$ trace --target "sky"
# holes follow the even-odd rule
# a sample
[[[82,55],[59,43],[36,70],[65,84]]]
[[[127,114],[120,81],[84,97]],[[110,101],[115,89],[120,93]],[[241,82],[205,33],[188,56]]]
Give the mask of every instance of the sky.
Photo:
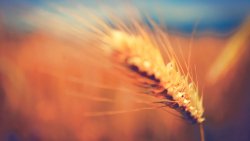
[[[214,1],[205,1],[201,2],[195,1],[182,1],[178,0],[174,1],[157,0],[153,1],[147,0],[142,1],[140,0],[136,0],[128,2],[107,0],[102,2],[82,0],[74,2],[97,10],[100,5],[104,5],[113,9],[117,11],[121,11],[121,7],[127,4],[131,4],[137,8],[138,8],[141,13],[145,13],[156,21],[160,21],[164,23],[170,29],[189,33],[193,31],[195,25],[197,24],[196,29],[198,31],[214,31],[220,33],[225,33],[230,32],[235,29],[239,27],[244,20],[250,15],[250,1],[243,0],[235,1],[223,1],[218,2]],[[75,5],[69,0],[53,0],[55,1],[31,0],[22,1],[16,0],[0,0],[0,11],[2,11],[9,21],[6,23],[14,24],[19,23],[19,11],[27,11],[31,9],[40,8],[46,8],[50,2],[52,3],[65,6],[70,5]]]

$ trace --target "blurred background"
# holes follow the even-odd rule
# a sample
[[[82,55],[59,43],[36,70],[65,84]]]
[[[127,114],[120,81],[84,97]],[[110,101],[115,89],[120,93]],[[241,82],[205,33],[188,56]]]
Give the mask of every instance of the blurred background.
[[[167,112],[159,109],[147,110],[139,110],[150,107],[155,99],[147,95],[138,94],[138,88],[131,83],[131,79],[116,68],[104,54],[95,48],[98,44],[84,33],[79,32],[82,26],[71,21],[72,17],[68,17],[59,11],[52,9],[58,6],[69,8],[74,10],[86,20],[90,17],[89,13],[80,10],[83,6],[105,18],[105,10],[110,9],[116,14],[122,17],[125,22],[134,16],[126,16],[126,13],[135,14],[134,10],[141,14],[143,21],[147,24],[146,16],[151,18],[169,33],[170,40],[174,47],[180,46],[182,50],[184,59],[188,57],[191,44],[191,62],[192,72],[197,74],[200,90],[204,97],[205,120],[204,125],[206,141],[246,141],[250,140],[250,112],[250,91],[249,87],[250,81],[250,24],[249,20],[250,10],[250,2],[241,0],[236,2],[222,1],[218,2],[176,1],[165,1],[161,0],[151,1],[110,1],[72,1],[68,0],[51,2],[47,1],[33,0],[22,1],[14,0],[0,0],[0,140],[7,141],[88,140],[92,141],[99,140],[104,141],[115,140],[134,141],[132,140],[149,141],[153,140],[158,141],[196,141],[200,140],[199,129],[198,125],[193,125],[177,116],[171,110]],[[65,20],[69,23],[64,24]]]

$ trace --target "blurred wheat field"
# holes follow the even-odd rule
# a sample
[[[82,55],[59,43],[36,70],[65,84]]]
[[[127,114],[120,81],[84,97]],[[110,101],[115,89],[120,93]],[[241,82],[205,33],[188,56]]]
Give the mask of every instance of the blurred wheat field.
[[[120,68],[112,64],[107,56],[94,47],[99,45],[92,39],[76,42],[41,31],[37,31],[25,34],[2,27],[0,37],[0,83],[1,111],[0,115],[1,119],[0,134],[1,140],[21,141],[26,140],[125,140],[167,140],[176,141],[183,140],[188,141],[199,140],[199,130],[197,126],[190,124],[183,119],[177,116],[170,110],[166,111],[159,109],[152,109],[152,104],[156,99],[148,95],[139,94],[140,90],[136,87],[131,79],[119,70]],[[240,126],[239,120],[246,121],[244,113],[248,110],[241,107],[248,107],[249,97],[247,89],[250,80],[248,76],[249,70],[249,27],[244,30],[248,35],[236,36],[236,38],[243,38],[244,43],[236,44],[243,51],[237,56],[233,57],[233,60],[239,60],[230,69],[227,65],[224,69],[229,69],[225,76],[218,79],[211,84],[209,74],[213,70],[214,63],[219,60],[222,55],[224,50],[228,48],[228,43],[233,43],[234,35],[222,38],[215,36],[204,36],[192,38],[178,34],[171,34],[170,40],[174,46],[180,46],[184,55],[187,59],[189,54],[188,45],[192,39],[192,48],[190,66],[195,67],[199,85],[202,89],[204,94],[204,103],[206,119],[205,126],[206,140],[231,139],[223,136],[223,134],[229,134],[223,129],[233,126]],[[248,139],[248,136],[242,136],[242,140]],[[242,127],[242,131],[248,132]],[[236,33],[241,32],[241,30],[234,32]],[[109,115],[108,112],[115,113]]]

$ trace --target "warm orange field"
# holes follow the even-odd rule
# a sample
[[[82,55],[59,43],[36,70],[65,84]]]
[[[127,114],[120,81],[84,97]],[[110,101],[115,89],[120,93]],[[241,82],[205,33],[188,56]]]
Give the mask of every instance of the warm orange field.
[[[118,140],[181,140],[190,141],[199,140],[199,130],[197,125],[192,125],[183,119],[177,116],[174,111],[167,109],[167,112],[160,109],[155,109],[139,110],[139,109],[152,107],[152,103],[155,99],[147,95],[140,94],[138,88],[134,86],[129,77],[110,63],[110,58],[95,48],[96,44],[93,42],[74,42],[69,40],[61,39],[45,33],[32,33],[21,35],[3,29],[0,38],[0,138],[6,139],[11,138],[15,138],[23,140]],[[249,96],[248,84],[250,83],[249,73],[249,69],[250,60],[248,47],[238,58],[237,63],[230,68],[225,76],[221,76],[212,82],[209,76],[212,70],[212,66],[231,38],[208,37],[204,36],[195,38],[192,45],[191,64],[192,67],[196,66],[196,72],[200,88],[203,92],[204,96],[205,118],[205,133],[207,137],[219,136],[222,129],[232,125],[239,126],[245,122],[244,115],[247,110],[245,107]],[[184,57],[188,57],[187,45],[191,38],[174,35],[170,38],[175,46],[178,40],[183,50]],[[247,42],[244,46],[249,46],[249,42]],[[112,115],[107,114],[111,111]]]

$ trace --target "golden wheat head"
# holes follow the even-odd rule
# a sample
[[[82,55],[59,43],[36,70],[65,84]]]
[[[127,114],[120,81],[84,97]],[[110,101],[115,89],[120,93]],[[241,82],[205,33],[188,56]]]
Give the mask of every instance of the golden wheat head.
[[[118,59],[118,64],[123,65],[131,71],[140,75],[140,77],[151,80],[153,81],[149,84],[144,84],[150,86],[153,91],[160,88],[160,92],[156,92],[153,96],[162,96],[162,104],[177,110],[194,123],[202,123],[204,119],[203,115],[204,111],[201,97],[196,84],[191,80],[193,80],[189,74],[185,74],[169,41],[167,34],[153,22],[149,19],[153,27],[151,27],[139,20],[141,17],[137,17],[129,14],[130,20],[125,21],[109,12],[106,17],[95,16],[92,11],[84,9],[83,7],[77,8],[73,10],[72,9],[58,6],[54,6],[54,10],[60,14],[55,13],[44,10],[39,10],[36,17],[29,18],[28,21],[35,23],[39,23],[43,29],[47,32],[57,33],[61,36],[66,33],[69,36],[74,35],[78,40],[95,39],[94,41],[99,45],[100,49],[112,58],[115,63]],[[44,25],[42,24],[44,20],[51,22],[57,22],[56,26],[52,26],[53,24],[48,24]],[[51,18],[46,18],[41,21],[41,18],[36,18],[40,16]],[[163,53],[167,54],[167,58],[162,56]],[[81,14],[88,16],[83,18]],[[161,49],[165,51],[162,53]]]

